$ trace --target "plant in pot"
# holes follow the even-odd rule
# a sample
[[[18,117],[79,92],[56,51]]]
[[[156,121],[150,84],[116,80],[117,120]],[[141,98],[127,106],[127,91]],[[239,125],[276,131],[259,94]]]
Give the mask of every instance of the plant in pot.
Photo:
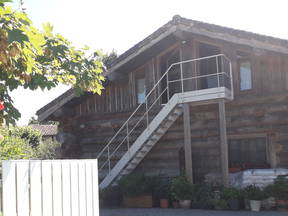
[[[162,179],[159,183],[158,187],[156,188],[156,192],[160,202],[160,208],[167,208],[169,207],[169,203],[170,187],[170,183],[169,179]]]
[[[260,211],[261,205],[262,200],[265,198],[265,194],[261,189],[261,188],[254,185],[249,185],[251,186],[248,186],[244,189],[245,193],[245,198],[249,200],[250,206],[251,211]]]
[[[207,200],[210,200],[213,196],[212,189],[211,185],[205,184],[195,184],[194,187],[194,197],[193,201],[192,208],[199,209],[210,209],[212,208],[211,203],[207,202]]]
[[[240,209],[239,205],[239,201],[240,193],[239,189],[238,189],[234,187],[223,187],[220,194],[221,198],[227,201],[227,203],[228,207],[232,210],[238,210]]]
[[[152,195],[152,191],[155,189],[151,186],[155,183],[153,183],[153,179],[149,177],[145,177],[144,175],[140,174],[131,174],[121,178],[119,181],[119,186],[123,196],[123,201],[124,207],[133,208],[151,208],[153,204]]]
[[[213,209],[220,210],[224,210],[228,208],[228,206],[226,200],[222,199],[218,199],[214,198],[215,199],[211,199],[210,201],[211,205],[215,208]]]
[[[193,185],[183,176],[179,176],[172,180],[171,187],[171,192],[174,199],[179,201],[179,204],[181,208],[190,208],[191,204],[191,200],[193,199]]]
[[[281,211],[288,211],[288,179],[284,176],[279,176],[275,179],[274,183],[275,184],[269,185],[265,188],[265,192],[270,196],[274,197],[276,201],[276,205],[278,210]]]

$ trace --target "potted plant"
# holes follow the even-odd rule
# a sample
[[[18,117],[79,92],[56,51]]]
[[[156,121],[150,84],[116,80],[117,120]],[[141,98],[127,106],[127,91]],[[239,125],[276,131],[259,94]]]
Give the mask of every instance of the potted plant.
[[[286,176],[285,175],[283,176],[279,176],[275,179],[274,184],[270,185],[269,185],[265,188],[265,192],[270,196],[274,197],[276,201],[276,205],[278,210],[281,211],[288,211],[288,180]]]
[[[168,208],[169,206],[169,202],[170,186],[170,181],[168,180],[162,180],[159,185],[158,190],[159,192],[158,193],[160,201],[160,208]]]
[[[240,191],[237,188],[233,187],[223,187],[221,191],[221,198],[227,201],[228,207],[232,210],[238,210],[240,209],[239,204]]]
[[[249,201],[251,211],[259,211],[261,207],[261,202],[265,197],[265,195],[263,191],[258,187],[254,185],[249,185],[251,186],[247,186],[244,191],[245,191],[245,196]]]
[[[154,189],[154,185],[153,178],[144,176],[145,175],[137,174],[131,174],[121,178],[119,181],[119,186],[121,191],[123,195],[123,201],[124,207],[133,208],[152,208],[153,203],[152,196],[152,192]]]
[[[194,197],[192,205],[192,208],[199,209],[211,209],[212,205],[211,207],[211,204],[206,201],[211,199],[213,195],[212,194],[212,189],[211,185],[205,184],[195,184],[194,187]]]
[[[172,180],[171,187],[171,192],[174,199],[179,201],[179,204],[181,208],[190,208],[191,204],[191,200],[193,197],[193,185],[183,176],[179,176]]]
[[[159,179],[159,180],[155,188],[155,190],[153,194],[154,196],[154,198],[156,198],[161,209],[162,208],[168,208],[169,206],[170,187],[170,180],[166,178],[162,178],[164,179]]]
[[[228,208],[228,206],[226,200],[222,199],[211,199],[210,202],[216,211],[217,210],[224,210]]]

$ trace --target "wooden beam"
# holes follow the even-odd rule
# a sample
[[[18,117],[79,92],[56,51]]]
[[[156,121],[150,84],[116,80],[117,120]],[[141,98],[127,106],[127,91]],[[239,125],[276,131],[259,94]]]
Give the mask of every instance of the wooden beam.
[[[189,105],[190,104],[186,103],[184,104],[183,105],[183,110],[184,128],[184,143],[185,161],[185,173],[188,180],[192,183],[193,183],[193,179],[192,160],[192,154],[191,135],[191,131],[190,116],[190,112]]]
[[[228,157],[228,146],[227,141],[226,122],[225,106],[225,102],[224,100],[220,100],[218,104],[219,106],[219,119],[220,133],[220,137],[221,161],[222,183],[223,181],[224,186],[227,186],[229,183],[229,176]]]

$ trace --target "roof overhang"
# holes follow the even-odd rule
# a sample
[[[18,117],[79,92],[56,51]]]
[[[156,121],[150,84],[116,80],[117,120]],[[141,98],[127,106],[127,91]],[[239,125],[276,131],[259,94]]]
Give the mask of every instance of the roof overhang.
[[[208,38],[220,40],[235,44],[248,46],[249,47],[272,51],[279,53],[288,54],[288,40],[285,40],[234,29],[229,28],[196,21],[183,18],[179,16],[174,16],[172,20],[135,45],[117,58],[114,63],[104,75],[111,80],[120,80],[119,75],[121,74],[125,74],[152,58],[157,53],[161,52],[169,46],[187,38],[191,38],[195,35],[208,37]],[[38,119],[42,121],[50,118],[52,114],[69,102],[74,101],[74,102],[68,104],[74,104],[77,100],[73,90],[71,89],[66,92],[39,110],[37,111]],[[128,80],[124,78],[123,80]]]

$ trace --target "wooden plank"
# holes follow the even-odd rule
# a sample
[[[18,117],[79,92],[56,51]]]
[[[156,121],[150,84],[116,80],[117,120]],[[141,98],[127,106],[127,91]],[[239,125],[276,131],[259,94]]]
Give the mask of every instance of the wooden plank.
[[[16,208],[17,204],[16,197],[16,162],[10,161],[3,161],[2,163],[3,191],[3,216],[17,216]]]
[[[185,172],[186,176],[191,183],[193,183],[192,156],[192,150],[191,137],[191,133],[190,114],[189,104],[183,104],[183,111],[184,129],[184,142],[185,160]]]
[[[70,166],[70,162],[67,160],[63,160],[61,161],[62,165],[62,185],[63,203],[62,209],[63,211],[63,216],[71,216],[71,186]]]
[[[42,211],[43,216],[49,216],[53,215],[53,199],[52,180],[52,168],[51,161],[42,161],[42,203],[43,208]],[[45,198],[45,202],[44,200]]]
[[[18,216],[28,216],[30,215],[29,208],[29,161],[17,161],[16,166],[16,173],[17,177],[16,181],[17,189],[17,210]]]
[[[87,216],[93,216],[93,200],[92,195],[93,197],[92,182],[92,165],[91,160],[87,160],[86,162],[85,160],[85,165],[86,183],[86,200]]]
[[[42,197],[42,193],[41,174],[41,161],[30,161],[30,205],[31,205],[30,210],[30,215],[33,216],[41,216],[42,214],[42,201],[43,203]],[[47,198],[45,197],[44,197],[45,199]]]
[[[87,215],[86,204],[86,182],[85,167],[85,163],[83,161],[79,161],[78,164],[79,168],[79,172],[78,176],[79,180],[79,199],[79,215],[81,216],[85,216]]]
[[[56,216],[61,216],[62,214],[62,186],[61,167],[61,162],[59,161],[52,161],[52,171],[53,179],[52,177],[53,191],[53,215]],[[45,196],[45,194],[42,195]]]
[[[229,184],[229,176],[228,157],[228,146],[227,141],[226,122],[225,106],[225,102],[224,100],[220,100],[218,104],[219,106],[219,117],[220,135],[220,142],[221,160],[221,168],[223,185],[226,186]]]
[[[93,216],[99,216],[99,201],[98,180],[98,164],[97,160],[93,160],[92,165],[92,181],[93,201]]]
[[[80,216],[79,211],[79,186],[78,179],[79,175],[78,170],[78,162],[76,161],[71,161],[70,163],[71,179],[70,177],[71,185],[71,216]]]

